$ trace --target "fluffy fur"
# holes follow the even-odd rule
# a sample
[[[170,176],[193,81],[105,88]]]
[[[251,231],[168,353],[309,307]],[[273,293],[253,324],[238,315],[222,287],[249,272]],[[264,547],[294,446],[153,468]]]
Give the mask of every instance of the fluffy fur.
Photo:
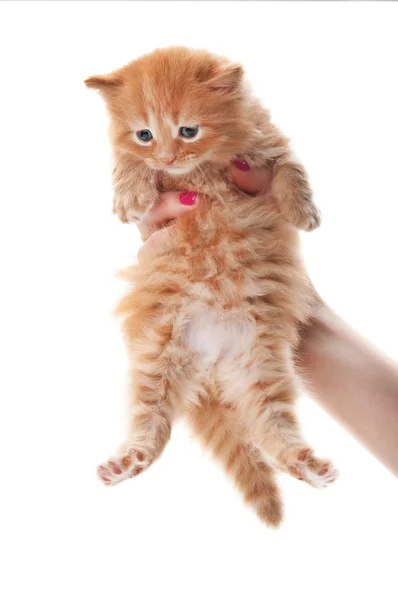
[[[301,326],[311,314],[312,292],[299,253],[297,228],[310,230],[319,225],[320,220],[303,167],[291,156],[288,141],[271,122],[269,114],[252,94],[244,80],[242,67],[208,53],[184,48],[172,48],[153,52],[106,76],[95,76],[86,80],[87,86],[100,90],[109,110],[114,158],[114,211],[123,222],[140,220],[155,203],[160,192],[167,190],[196,190],[202,198],[196,209],[177,221],[167,247],[159,248],[157,255],[125,271],[132,288],[119,305],[131,363],[132,386],[131,390],[132,417],[127,439],[118,456],[99,467],[99,476],[108,486],[138,474],[160,456],[169,439],[174,421],[183,416],[201,441],[221,463],[262,520],[276,527],[282,520],[282,505],[275,479],[275,470],[281,470],[321,488],[337,477],[331,462],[317,459],[301,435],[293,407],[298,389],[293,357]],[[234,186],[227,167],[234,155],[242,155],[251,166],[268,165],[274,172],[272,188],[267,195],[250,198]],[[180,136],[181,127],[199,128],[197,136],[188,140]],[[137,132],[149,129],[154,137],[148,142],[138,139]]]

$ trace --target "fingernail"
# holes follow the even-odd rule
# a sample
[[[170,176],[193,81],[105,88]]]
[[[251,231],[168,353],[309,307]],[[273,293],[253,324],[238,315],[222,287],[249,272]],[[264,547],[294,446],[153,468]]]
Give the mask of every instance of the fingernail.
[[[184,192],[180,194],[179,200],[181,204],[186,205],[191,205],[195,204],[197,196],[197,192]]]
[[[239,169],[243,171],[248,171],[250,170],[250,166],[244,161],[240,160],[236,158],[236,159],[233,160],[233,164]]]

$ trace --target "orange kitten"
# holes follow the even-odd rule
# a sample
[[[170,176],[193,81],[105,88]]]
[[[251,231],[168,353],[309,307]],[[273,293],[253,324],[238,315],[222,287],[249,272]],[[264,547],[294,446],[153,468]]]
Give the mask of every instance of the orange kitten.
[[[338,475],[329,461],[317,459],[302,437],[293,407],[298,389],[293,357],[301,325],[309,318],[313,297],[299,253],[297,228],[312,230],[321,222],[303,167],[292,157],[287,140],[270,121],[270,116],[244,83],[242,67],[203,51],[172,47],[148,54],[109,75],[87,78],[86,85],[99,90],[106,101],[111,121],[111,137],[116,165],[114,171],[114,210],[123,222],[140,220],[156,201],[159,193],[165,190],[197,191],[202,199],[195,210],[178,220],[168,246],[158,250],[157,256],[125,270],[132,287],[117,309],[122,316],[130,359],[133,385],[131,394],[132,414],[128,437],[118,456],[98,468],[100,477],[108,486],[137,475],[159,457],[170,437],[173,422],[182,415],[196,434],[231,475],[245,498],[265,522],[276,527],[282,520],[282,505],[275,479],[275,470],[284,471],[317,487],[324,487]],[[250,199],[235,187],[229,174],[229,162],[239,154],[252,166],[268,165],[275,173],[270,193]]]

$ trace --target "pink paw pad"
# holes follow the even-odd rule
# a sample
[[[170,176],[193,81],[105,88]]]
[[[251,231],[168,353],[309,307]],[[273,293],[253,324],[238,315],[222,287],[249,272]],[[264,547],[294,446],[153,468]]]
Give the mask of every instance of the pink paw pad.
[[[102,481],[106,483],[110,483],[111,480],[110,480],[108,476],[109,475],[108,468],[107,470],[104,466],[100,466],[98,469],[98,474]]]
[[[139,474],[143,471],[143,467],[138,466],[134,468],[130,475],[130,477],[134,477]]]
[[[109,461],[108,464],[114,474],[120,475],[122,473],[122,469],[115,463],[113,461]]]
[[[336,480],[338,473],[330,461],[321,460],[314,457],[311,448],[306,448],[302,449],[298,449],[295,458],[295,462],[288,465],[289,473],[298,479],[303,480],[314,487],[321,488],[327,487],[328,485]]]
[[[142,452],[131,449],[118,460],[114,459],[110,460],[102,465],[98,467],[97,473],[102,482],[106,485],[114,485],[128,478],[134,477],[143,471],[148,464],[145,461],[145,457]]]
[[[318,470],[318,475],[320,476],[324,476],[328,471],[329,469],[327,465],[326,467],[322,468],[319,472]]]
[[[303,450],[298,454],[297,459],[300,462],[304,462],[308,460],[309,456],[311,453],[311,449],[307,449]]]
[[[299,468],[293,466],[289,468],[291,473],[292,474],[299,479],[303,479],[304,478],[304,474],[303,473]]]

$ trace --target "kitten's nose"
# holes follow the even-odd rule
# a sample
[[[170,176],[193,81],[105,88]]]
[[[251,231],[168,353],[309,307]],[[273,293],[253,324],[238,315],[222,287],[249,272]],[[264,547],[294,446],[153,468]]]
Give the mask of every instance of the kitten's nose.
[[[162,162],[168,165],[170,165],[175,161],[176,157],[177,156],[169,155],[165,155],[159,157]]]

